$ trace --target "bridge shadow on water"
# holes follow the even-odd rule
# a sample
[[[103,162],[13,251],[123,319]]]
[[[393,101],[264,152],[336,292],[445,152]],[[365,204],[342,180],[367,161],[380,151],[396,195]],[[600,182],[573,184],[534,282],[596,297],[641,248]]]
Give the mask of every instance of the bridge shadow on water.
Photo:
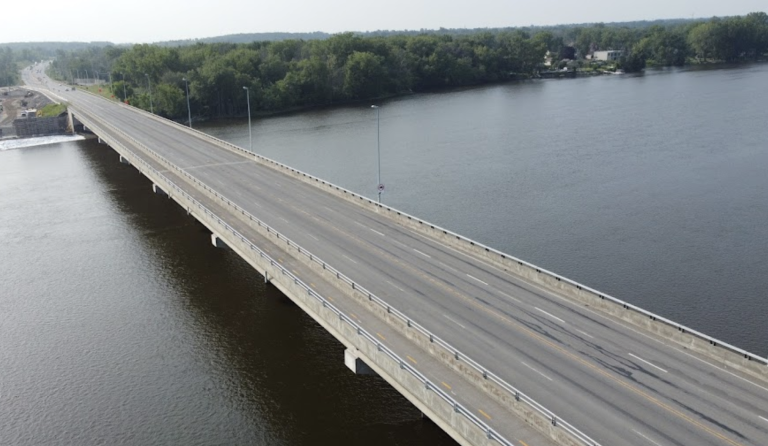
[[[191,407],[173,407],[173,417],[185,417],[185,423],[194,432],[170,433],[170,438],[185,438],[201,444],[282,444],[450,445],[456,443],[379,377],[355,375],[344,366],[342,345],[271,285],[265,285],[261,276],[234,253],[211,246],[208,231],[171,200],[152,193],[150,182],[133,167],[121,164],[115,151],[93,140],[77,144],[83,159],[105,191],[105,195],[137,238],[158,277],[145,277],[163,290],[154,304],[163,313],[165,328],[184,351],[185,365],[176,364],[168,355],[153,356],[151,368],[187,382],[178,385],[184,401],[193,401]],[[181,374],[178,367],[188,367]]]

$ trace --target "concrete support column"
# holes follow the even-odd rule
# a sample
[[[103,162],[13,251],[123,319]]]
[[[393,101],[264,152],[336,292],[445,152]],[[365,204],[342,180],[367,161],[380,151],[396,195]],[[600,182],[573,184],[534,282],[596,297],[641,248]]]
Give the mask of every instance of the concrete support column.
[[[154,193],[159,195],[168,196],[167,192],[165,191],[159,186],[158,185],[153,183],[152,188]]]
[[[75,133],[75,129],[73,115],[68,109],[67,120],[67,127],[66,131],[73,134]]]
[[[122,156],[121,154],[119,158],[120,162],[121,163],[131,165],[130,161]]]
[[[211,241],[213,246],[219,248],[228,248],[228,247],[224,241],[215,234],[211,234]]]
[[[358,357],[356,351],[349,349],[345,349],[344,357],[344,361],[346,366],[356,374],[361,375],[374,375],[375,373],[363,360]]]

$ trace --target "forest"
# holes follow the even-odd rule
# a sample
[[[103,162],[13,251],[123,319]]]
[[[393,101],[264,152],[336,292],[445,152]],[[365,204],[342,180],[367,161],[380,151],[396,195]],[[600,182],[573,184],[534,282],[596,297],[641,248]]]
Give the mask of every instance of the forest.
[[[247,108],[244,86],[249,88],[252,110],[264,113],[380,98],[395,95],[534,77],[548,68],[543,64],[548,53],[557,62],[574,54],[580,59],[596,50],[615,49],[624,50],[625,56],[618,64],[627,71],[637,71],[646,66],[678,66],[687,64],[753,61],[763,59],[768,51],[768,14],[757,12],[742,16],[647,26],[619,26],[603,25],[484,31],[457,34],[441,33],[367,35],[351,33],[336,34],[324,39],[305,40],[297,39],[243,43],[198,43],[174,47],[161,45],[91,46],[76,50],[57,49],[52,72],[62,80],[93,78],[112,81],[112,91],[117,98],[146,109],[150,109],[150,92],[154,112],[170,118],[186,117],[186,88],[188,84],[193,115],[198,119],[243,116]]]

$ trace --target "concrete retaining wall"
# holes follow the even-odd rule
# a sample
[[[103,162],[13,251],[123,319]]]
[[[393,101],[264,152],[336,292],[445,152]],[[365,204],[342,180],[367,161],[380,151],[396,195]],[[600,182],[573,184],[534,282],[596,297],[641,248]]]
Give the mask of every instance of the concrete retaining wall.
[[[61,134],[66,132],[68,119],[66,115],[61,116],[44,118],[29,118],[17,119],[12,122],[17,136],[21,138]]]

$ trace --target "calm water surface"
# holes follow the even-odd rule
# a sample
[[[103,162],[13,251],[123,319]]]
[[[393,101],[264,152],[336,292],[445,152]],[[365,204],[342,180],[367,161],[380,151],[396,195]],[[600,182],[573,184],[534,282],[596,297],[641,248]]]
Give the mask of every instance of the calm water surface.
[[[0,444],[223,444],[452,444],[448,438],[380,380],[352,375],[343,365],[343,348],[232,253],[212,248],[206,231],[169,200],[151,194],[150,183],[131,167],[119,164],[115,153],[93,140],[0,152],[0,312]],[[767,140],[768,65],[735,69],[659,71],[636,77],[622,76],[503,85],[385,101],[381,109],[381,158],[384,202],[765,356],[768,272]],[[254,120],[254,150],[368,196],[376,196],[376,113],[367,104]],[[204,130],[247,148],[248,124],[242,121],[205,125]]]
[[[155,445],[454,444],[438,427],[421,419],[420,413],[379,378],[354,376],[343,364],[343,348],[325,331],[272,287],[265,287],[260,277],[233,253],[211,247],[208,232],[171,201],[151,193],[151,184],[132,167],[119,164],[113,151],[94,140],[0,152],[0,237],[3,241],[0,274],[0,445]]]

